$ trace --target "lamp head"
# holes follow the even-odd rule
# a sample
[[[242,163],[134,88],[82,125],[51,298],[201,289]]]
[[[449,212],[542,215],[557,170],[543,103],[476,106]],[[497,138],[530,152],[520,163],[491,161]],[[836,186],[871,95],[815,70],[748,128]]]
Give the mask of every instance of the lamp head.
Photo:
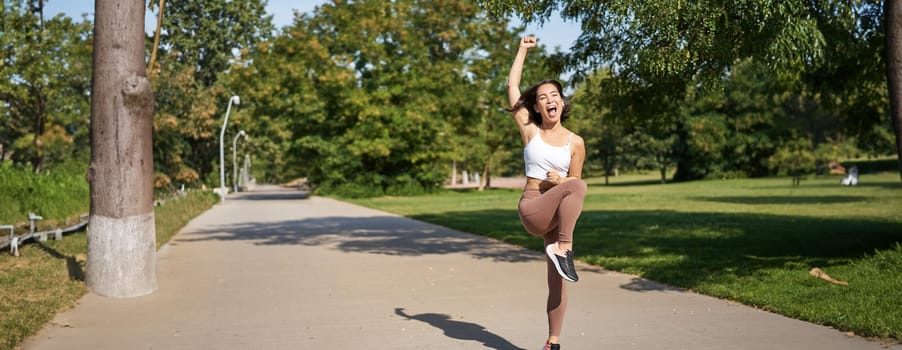
[[[239,130],[241,131],[237,134],[240,136],[246,136],[246,134],[244,130]]]
[[[240,104],[240,100],[239,96],[235,95],[231,97],[230,102],[235,103],[233,104],[238,105]]]

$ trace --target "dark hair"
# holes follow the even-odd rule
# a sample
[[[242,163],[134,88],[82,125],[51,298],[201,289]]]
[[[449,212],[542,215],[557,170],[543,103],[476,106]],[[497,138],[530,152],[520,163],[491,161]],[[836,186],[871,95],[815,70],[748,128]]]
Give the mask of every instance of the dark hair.
[[[564,95],[563,92],[562,84],[556,80],[550,79],[546,79],[535,84],[522,93],[517,102],[510,108],[506,110],[512,112],[517,110],[520,108],[526,108],[529,113],[529,119],[538,126],[542,126],[542,118],[540,113],[534,109],[537,101],[537,91],[539,87],[545,84],[551,84],[555,86],[563,101],[564,105],[561,112],[560,117],[561,122],[566,121],[569,117],[569,113],[572,107],[572,106],[569,102],[569,97]]]

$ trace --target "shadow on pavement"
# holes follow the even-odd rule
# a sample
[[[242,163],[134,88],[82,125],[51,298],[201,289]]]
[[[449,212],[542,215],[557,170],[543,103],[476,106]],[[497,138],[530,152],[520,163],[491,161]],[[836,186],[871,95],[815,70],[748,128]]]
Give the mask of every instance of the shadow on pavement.
[[[245,241],[259,245],[330,245],[343,252],[411,256],[460,253],[469,254],[481,259],[490,259],[507,262],[527,262],[542,258],[541,253],[505,244],[480,236],[455,231],[434,225],[396,216],[354,217],[338,217],[334,216],[272,222],[247,222],[231,225],[218,226],[203,230],[193,231],[177,237],[174,242],[186,242],[219,240],[226,241]]]
[[[229,196],[226,200],[289,200],[306,199],[310,197],[309,192],[305,191],[301,191],[294,189],[281,189],[279,190],[270,190],[263,192],[241,192]]]
[[[623,289],[636,292],[661,291],[672,291],[685,292],[685,290],[680,288],[674,287],[668,285],[653,281],[639,278],[632,278],[630,282],[626,284],[619,286]]]
[[[452,320],[450,316],[445,314],[429,313],[410,315],[406,313],[404,308],[395,308],[395,314],[410,320],[415,320],[423,322],[442,330],[447,337],[463,340],[481,342],[486,348],[497,349],[512,349],[525,350],[516,346],[505,339],[489,331],[484,327],[478,324],[474,323]]]

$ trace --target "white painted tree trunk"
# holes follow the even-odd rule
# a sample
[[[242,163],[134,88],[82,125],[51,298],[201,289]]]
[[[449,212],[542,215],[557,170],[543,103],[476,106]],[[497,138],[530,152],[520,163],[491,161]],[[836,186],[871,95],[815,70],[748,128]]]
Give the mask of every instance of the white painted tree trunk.
[[[121,298],[139,296],[152,293],[157,289],[155,233],[154,218],[152,214],[118,218],[110,218],[98,215],[91,215],[88,231],[88,248],[87,273],[86,277],[89,287],[93,293],[105,296]]]
[[[152,142],[153,91],[146,77],[144,34],[144,1],[95,0],[94,54],[92,84],[91,134],[91,162],[86,176],[91,188],[91,203],[86,274],[87,286],[91,292],[104,296],[123,298],[152,294],[157,288],[155,231],[153,205],[153,165]]]

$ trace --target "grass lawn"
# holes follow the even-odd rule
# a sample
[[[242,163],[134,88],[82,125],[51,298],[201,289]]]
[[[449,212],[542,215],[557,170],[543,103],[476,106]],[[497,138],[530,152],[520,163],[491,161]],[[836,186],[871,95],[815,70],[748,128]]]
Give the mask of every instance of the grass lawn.
[[[589,190],[574,238],[576,256],[582,261],[710,295],[736,301],[792,317],[830,326],[864,336],[902,341],[902,186],[898,174],[861,175],[861,183],[855,187],[841,187],[838,177],[810,178],[794,188],[789,178],[698,181],[660,185],[654,176],[621,176],[604,185],[603,179],[588,179]],[[524,233],[516,209],[520,191],[496,189],[487,191],[449,191],[441,194],[411,197],[386,197],[353,201],[359,204],[464,231],[491,237],[537,250],[541,249],[541,240]],[[808,275],[813,267],[818,267],[837,280],[848,281],[848,286],[831,284]]]
[[[59,312],[74,306],[79,298],[87,292],[84,280],[84,273],[87,244],[86,235],[84,231],[65,236],[61,241],[50,240],[39,243],[31,241],[20,247],[20,257],[11,256],[7,251],[0,253],[0,349],[14,349],[26,338],[36,333]],[[165,243],[193,218],[207,210],[218,201],[219,197],[211,192],[196,191],[183,198],[167,201],[164,205],[155,207],[155,223],[157,248]]]

